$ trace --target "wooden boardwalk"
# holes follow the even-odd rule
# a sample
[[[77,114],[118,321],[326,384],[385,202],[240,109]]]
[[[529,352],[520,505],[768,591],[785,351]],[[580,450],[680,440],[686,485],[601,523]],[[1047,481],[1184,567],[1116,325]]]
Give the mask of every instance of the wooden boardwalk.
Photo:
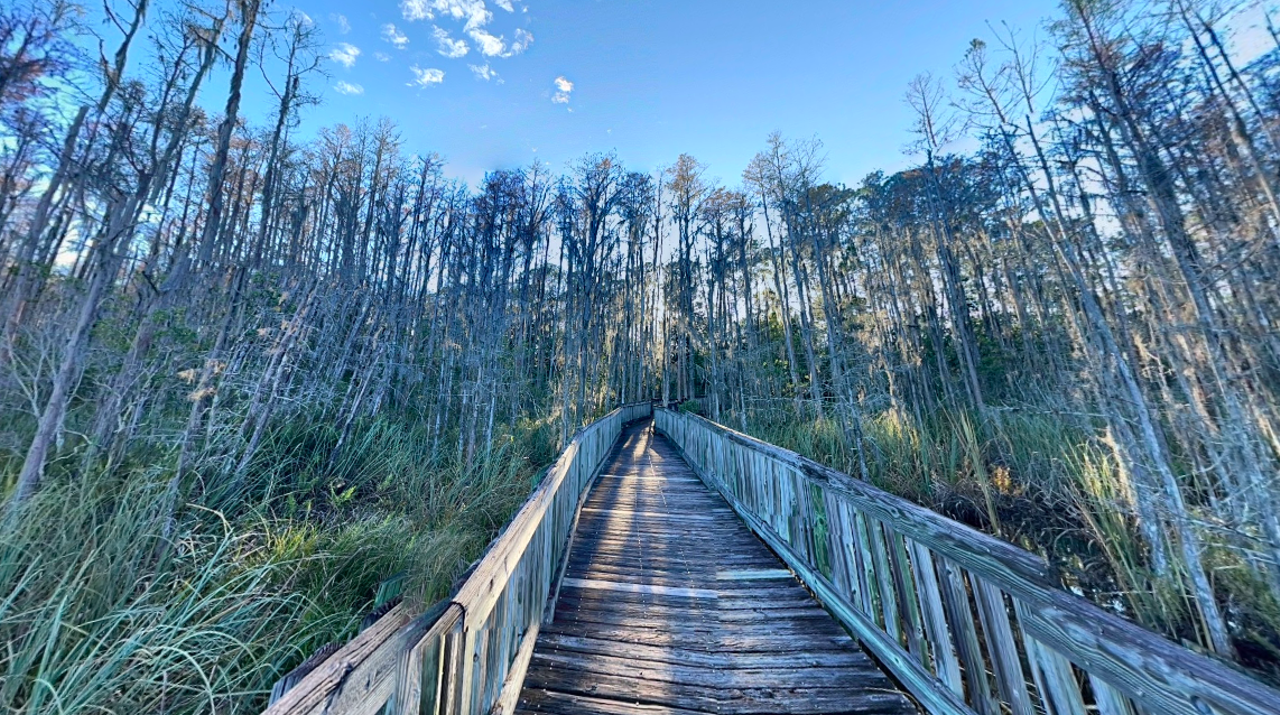
[[[551,624],[542,626],[518,705],[518,713],[679,715],[697,713],[914,713],[918,711],[715,492],[707,489],[664,437],[652,434],[648,421],[629,427],[601,468],[601,475],[582,511]]]

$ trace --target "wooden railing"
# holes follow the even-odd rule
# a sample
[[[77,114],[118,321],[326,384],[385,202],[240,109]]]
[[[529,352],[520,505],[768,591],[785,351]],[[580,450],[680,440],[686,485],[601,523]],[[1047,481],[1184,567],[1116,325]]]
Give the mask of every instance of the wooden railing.
[[[652,414],[649,402],[621,406],[577,434],[533,493],[454,595],[425,614],[415,617],[405,605],[397,606],[312,670],[265,711],[265,715],[378,715],[483,715],[512,712],[553,588],[562,571],[570,537],[587,488],[604,458],[609,454],[626,423]]]
[[[754,531],[779,554],[825,605],[933,715],[1031,715],[1039,712],[1054,715],[1263,715],[1280,713],[1280,694],[1222,663],[1185,649],[1060,589],[1045,562],[1033,554],[938,515],[808,459],[692,415],[656,409],[655,426],[678,446],[702,479],[719,491]]]

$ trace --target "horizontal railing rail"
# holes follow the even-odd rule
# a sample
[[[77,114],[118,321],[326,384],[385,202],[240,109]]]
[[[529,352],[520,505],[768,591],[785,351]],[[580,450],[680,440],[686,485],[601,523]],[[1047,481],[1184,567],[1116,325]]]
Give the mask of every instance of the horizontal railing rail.
[[[701,478],[721,493],[748,525],[785,560],[822,602],[883,663],[929,712],[938,715],[1087,715],[1280,715],[1280,693],[1223,663],[1180,646],[1062,590],[1041,558],[799,455],[690,414],[657,409],[654,426],[674,442]]]
[[[626,423],[651,415],[651,402],[621,406],[576,434],[544,479],[451,598],[416,618],[406,605],[398,605],[309,672],[264,711],[264,715],[478,715],[513,711],[550,595],[561,570],[576,517],[589,484],[618,439]]]

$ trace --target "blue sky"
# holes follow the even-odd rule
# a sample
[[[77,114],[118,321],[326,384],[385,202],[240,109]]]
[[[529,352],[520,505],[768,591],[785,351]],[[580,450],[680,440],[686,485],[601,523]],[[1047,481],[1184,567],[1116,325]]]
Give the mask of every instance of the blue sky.
[[[902,168],[911,117],[901,98],[910,78],[926,70],[949,78],[971,38],[991,35],[986,23],[1005,21],[1030,33],[1056,11],[1056,0],[993,0],[889,2],[854,0],[794,0],[788,3],[717,0],[374,0],[356,3],[327,0],[299,0],[293,4],[322,28],[330,60],[321,106],[307,109],[303,135],[325,125],[386,116],[398,123],[408,152],[441,152],[449,161],[448,173],[475,182],[486,170],[525,165],[538,158],[557,169],[588,152],[614,150],[631,169],[652,170],[687,152],[709,165],[709,175],[736,185],[743,168],[773,130],[798,139],[816,136],[826,145],[829,178],[854,184],[870,170]],[[265,114],[265,106],[248,106],[250,116]]]

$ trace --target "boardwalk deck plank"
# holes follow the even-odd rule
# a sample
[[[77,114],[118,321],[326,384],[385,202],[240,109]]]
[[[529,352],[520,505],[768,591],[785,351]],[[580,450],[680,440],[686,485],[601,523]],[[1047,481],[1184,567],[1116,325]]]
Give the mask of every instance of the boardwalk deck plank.
[[[918,710],[713,491],[708,490],[663,437],[652,434],[647,423],[629,428],[584,504],[552,621],[541,629],[516,712],[568,715],[638,713],[664,715],[784,713],[904,715]]]

